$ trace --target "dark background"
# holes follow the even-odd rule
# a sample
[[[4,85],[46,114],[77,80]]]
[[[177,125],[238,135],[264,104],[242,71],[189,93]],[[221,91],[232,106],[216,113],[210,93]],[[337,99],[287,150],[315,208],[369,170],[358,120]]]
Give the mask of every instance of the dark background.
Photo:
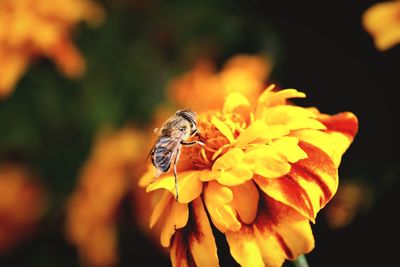
[[[198,57],[210,57],[220,64],[235,54],[265,52],[271,55],[275,64],[271,80],[284,87],[295,88],[306,93],[307,99],[299,101],[301,105],[318,107],[324,113],[332,114],[343,111],[352,111],[359,119],[359,132],[350,148],[344,156],[339,171],[341,180],[361,178],[374,189],[375,200],[368,211],[360,214],[349,226],[336,230],[329,228],[322,210],[317,218],[317,224],[313,225],[316,247],[307,257],[311,266],[383,266],[395,262],[400,221],[396,218],[399,190],[399,142],[396,131],[398,122],[397,99],[395,95],[400,87],[400,45],[382,53],[374,47],[372,37],[361,27],[362,12],[378,1],[335,1],[314,3],[302,1],[164,1],[103,1],[108,16],[103,26],[97,29],[81,28],[74,37],[88,63],[88,72],[81,81],[68,81],[54,69],[52,63],[43,60],[34,64],[23,78],[10,98],[0,103],[0,156],[5,159],[16,158],[31,165],[43,180],[52,196],[52,204],[37,233],[32,239],[19,246],[9,255],[0,258],[0,266],[79,266],[75,248],[67,244],[61,229],[64,217],[62,208],[63,202],[74,189],[78,170],[87,157],[92,138],[101,125],[111,124],[117,127],[131,121],[144,125],[151,116],[152,108],[163,100],[165,84],[172,77],[189,69]],[[119,230],[121,266],[137,266],[139,262],[145,262],[150,266],[165,266],[170,260],[160,255],[133,225],[128,200],[121,207]],[[225,266],[232,261],[221,251],[221,265]]]

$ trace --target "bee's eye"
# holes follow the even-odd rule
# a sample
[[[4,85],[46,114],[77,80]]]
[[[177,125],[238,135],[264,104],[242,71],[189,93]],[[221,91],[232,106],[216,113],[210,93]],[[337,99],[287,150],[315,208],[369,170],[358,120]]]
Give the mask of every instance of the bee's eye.
[[[181,127],[178,129],[182,132],[186,131],[186,127]]]

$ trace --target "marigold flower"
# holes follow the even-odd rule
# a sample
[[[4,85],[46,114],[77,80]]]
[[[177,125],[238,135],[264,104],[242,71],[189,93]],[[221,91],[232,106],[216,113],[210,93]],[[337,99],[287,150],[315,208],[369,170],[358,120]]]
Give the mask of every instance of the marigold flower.
[[[2,70],[0,74],[0,97],[4,97],[10,94],[18,80],[23,74],[32,60],[38,57],[46,57],[54,61],[59,69],[67,76],[74,78],[80,76],[83,72],[85,68],[85,62],[80,53],[72,41],[70,36],[73,27],[83,20],[99,23],[103,16],[103,11],[99,7],[89,0],[0,0],[0,62]]]
[[[142,145],[144,137],[138,132],[130,128],[125,128],[113,133],[103,133],[99,135],[91,155],[88,161],[83,168],[78,186],[71,198],[68,205],[66,227],[67,235],[71,243],[77,246],[82,261],[88,266],[114,266],[117,262],[118,258],[117,253],[117,241],[116,214],[123,198],[129,189],[130,171],[132,167],[141,157]]]
[[[33,233],[39,221],[42,217],[46,203],[43,188],[32,177],[28,170],[21,166],[12,164],[2,164],[0,167],[0,249],[0,255],[8,252],[21,241]]]
[[[226,95],[231,92],[239,92],[246,96],[249,100],[255,100],[263,88],[263,86],[271,71],[271,63],[265,57],[246,55],[237,55],[226,62],[221,72],[215,73],[213,64],[208,61],[202,61],[197,64],[193,70],[171,81],[168,90],[169,98],[178,106],[185,108],[190,108],[199,111],[214,109],[218,109],[222,107]],[[196,99],[195,102],[190,100]],[[191,106],[189,107],[188,102]]]
[[[388,49],[400,42],[400,1],[396,0],[397,1],[390,1],[376,4],[371,7],[365,11],[363,15],[362,20],[364,27],[373,37],[375,42],[375,46],[380,50],[383,51]]]
[[[140,180],[140,185],[145,186],[147,192],[159,191],[158,201],[150,218],[150,228],[158,222],[162,224],[160,242],[165,247],[169,247],[173,266],[218,266],[217,246],[212,233],[211,224],[224,234],[229,245],[232,257],[242,266],[281,266],[285,259],[293,260],[302,254],[310,252],[314,246],[314,240],[309,221],[314,222],[317,214],[335,194],[338,184],[338,168],[342,155],[351,143],[358,129],[357,119],[352,113],[346,112],[331,116],[319,113],[315,108],[305,108],[289,104],[287,100],[291,98],[302,98],[306,95],[292,88],[275,92],[271,86],[260,95],[255,103],[250,102],[246,97],[236,91],[228,95],[222,108],[218,111],[201,113],[198,117],[198,126],[204,146],[183,147],[178,167],[179,200],[175,200],[174,174],[168,173],[155,179],[153,170],[149,170]]]

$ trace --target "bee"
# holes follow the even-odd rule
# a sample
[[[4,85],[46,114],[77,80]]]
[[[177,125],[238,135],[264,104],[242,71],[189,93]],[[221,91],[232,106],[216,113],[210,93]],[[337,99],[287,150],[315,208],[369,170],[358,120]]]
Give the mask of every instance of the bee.
[[[168,172],[172,163],[175,182],[176,199],[177,201],[179,196],[178,193],[177,168],[177,163],[178,163],[182,146],[190,146],[198,144],[201,145],[205,145],[200,141],[185,141],[189,138],[195,135],[199,136],[199,132],[197,128],[196,115],[192,110],[188,109],[178,110],[175,114],[165,121],[158,133],[159,135],[150,153],[152,163],[155,169],[155,176],[157,177],[163,173]]]

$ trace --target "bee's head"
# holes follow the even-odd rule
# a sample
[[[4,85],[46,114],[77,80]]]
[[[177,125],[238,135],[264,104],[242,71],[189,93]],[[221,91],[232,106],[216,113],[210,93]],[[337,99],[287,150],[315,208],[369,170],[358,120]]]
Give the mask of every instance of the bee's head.
[[[181,116],[191,123],[193,129],[195,129],[197,126],[196,117],[196,113],[189,109],[185,109],[181,110],[178,110],[175,114]]]

